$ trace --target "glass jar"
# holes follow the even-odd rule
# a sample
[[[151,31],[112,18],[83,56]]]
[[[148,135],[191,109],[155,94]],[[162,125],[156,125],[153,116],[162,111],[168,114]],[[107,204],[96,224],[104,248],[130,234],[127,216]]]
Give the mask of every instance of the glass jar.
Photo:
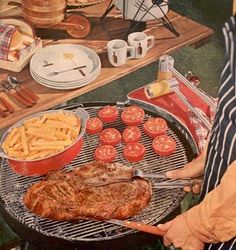
[[[173,57],[172,57],[168,55],[164,55],[160,57],[158,66],[157,79],[159,81],[166,80],[170,80],[172,77],[172,73],[170,69],[172,67],[174,67],[174,61]]]

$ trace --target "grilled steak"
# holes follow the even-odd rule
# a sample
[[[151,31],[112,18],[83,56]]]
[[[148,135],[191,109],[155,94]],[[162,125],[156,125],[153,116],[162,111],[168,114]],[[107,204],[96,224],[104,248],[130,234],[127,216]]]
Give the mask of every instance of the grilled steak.
[[[29,210],[38,215],[54,220],[66,220],[89,219],[101,220],[118,219],[124,219],[138,214],[149,204],[151,197],[151,184],[146,180],[138,178],[131,181],[131,175],[132,168],[115,163],[111,164],[106,164],[94,162],[77,168],[69,172],[63,171],[59,171],[49,174],[46,178],[31,186],[27,191],[23,199],[25,204]],[[97,183],[106,182],[118,178],[130,178],[128,182],[120,182],[102,186],[94,186],[93,183]]]

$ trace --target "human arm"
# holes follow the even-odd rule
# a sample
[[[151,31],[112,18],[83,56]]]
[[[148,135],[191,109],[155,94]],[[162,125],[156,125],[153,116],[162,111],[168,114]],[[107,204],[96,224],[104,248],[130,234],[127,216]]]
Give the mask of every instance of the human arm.
[[[163,225],[158,225],[161,229],[166,231],[164,238],[165,245],[169,245],[172,243],[177,247],[182,247],[183,250],[202,250],[205,243],[225,242],[236,236],[236,161],[234,161],[228,168],[222,179],[220,184],[215,189],[208,193],[203,201],[198,205]],[[190,239],[195,245],[191,248],[189,244]]]
[[[206,240],[217,241],[223,242],[228,240],[235,236],[236,236],[236,161],[234,161],[228,168],[223,177],[220,184],[212,191],[206,195],[205,199],[198,205],[187,212],[186,219],[192,233],[198,235],[198,238],[206,242]]]

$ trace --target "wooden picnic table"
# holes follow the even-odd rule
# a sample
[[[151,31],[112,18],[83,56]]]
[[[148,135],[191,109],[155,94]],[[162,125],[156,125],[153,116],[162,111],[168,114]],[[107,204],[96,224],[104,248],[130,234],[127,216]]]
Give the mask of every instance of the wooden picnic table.
[[[0,96],[5,97],[14,108],[15,112],[9,115],[5,118],[0,117],[0,129],[12,125],[17,121],[31,114],[48,109],[107,84],[141,68],[155,61],[163,54],[170,54],[184,47],[189,46],[198,47],[208,42],[210,38],[213,34],[213,30],[173,11],[168,11],[168,16],[176,29],[181,34],[178,37],[164,27],[159,20],[147,21],[144,32],[155,37],[155,43],[153,48],[149,50],[146,56],[142,59],[129,60],[125,65],[118,67],[111,66],[107,59],[106,45],[108,41],[114,38],[123,38],[130,24],[130,20],[124,20],[121,14],[116,10],[113,11],[104,19],[102,25],[99,21],[110,0],[105,0],[104,2],[97,5],[80,9],[79,12],[90,19],[92,26],[92,30],[88,37],[81,39],[66,38],[64,33],[55,41],[50,38],[43,38],[43,45],[61,44],[64,43],[84,45],[93,49],[99,54],[102,64],[101,72],[97,79],[85,86],[74,90],[57,90],[48,88],[43,86],[38,83],[31,77],[28,66],[18,73],[8,71],[0,69],[0,73],[7,73],[16,77],[21,81],[23,85],[29,88],[41,98],[35,106],[28,108],[24,107],[11,98],[4,92],[0,92]],[[10,7],[6,5],[7,0],[3,0],[0,5],[0,17],[15,16],[21,16],[21,11],[19,7]],[[46,31],[39,30],[39,34],[47,33]],[[56,34],[55,30],[48,33]]]

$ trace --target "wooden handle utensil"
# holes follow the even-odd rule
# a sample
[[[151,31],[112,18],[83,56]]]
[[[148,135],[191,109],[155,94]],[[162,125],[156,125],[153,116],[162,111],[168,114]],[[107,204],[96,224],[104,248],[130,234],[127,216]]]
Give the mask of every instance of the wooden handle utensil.
[[[0,107],[0,116],[2,117],[6,117],[7,115],[6,111],[5,113]]]
[[[14,88],[19,95],[28,102],[32,104],[33,105],[37,103],[37,99],[36,101],[35,98],[31,96],[31,92],[29,95],[26,89],[22,87],[17,86],[17,87]]]
[[[36,103],[39,99],[39,97],[29,89],[28,88],[24,86],[20,86],[21,90],[22,88],[24,92],[28,94],[28,96],[32,97],[30,98],[33,99]]]
[[[122,226],[133,229],[144,232],[160,236],[164,236],[166,232],[160,229],[156,226],[149,225],[142,223],[133,221],[123,220],[125,221],[113,219],[111,220],[109,220],[109,222]]]
[[[32,107],[34,105],[30,102],[29,102],[22,97],[15,89],[10,89],[8,93],[13,97],[16,99],[21,103],[28,107]]]
[[[125,221],[113,219],[111,220],[108,221],[108,222],[129,228],[134,229],[139,231],[148,233],[160,236],[164,236],[166,232],[160,229],[156,226],[149,225],[142,223],[133,221],[123,220]],[[172,245],[171,245],[167,248],[170,250],[175,250],[175,247]]]
[[[14,108],[9,104],[11,103],[9,103],[4,99],[6,98],[0,97],[0,102],[4,107],[5,105],[5,107],[9,113],[13,113],[14,112]]]

